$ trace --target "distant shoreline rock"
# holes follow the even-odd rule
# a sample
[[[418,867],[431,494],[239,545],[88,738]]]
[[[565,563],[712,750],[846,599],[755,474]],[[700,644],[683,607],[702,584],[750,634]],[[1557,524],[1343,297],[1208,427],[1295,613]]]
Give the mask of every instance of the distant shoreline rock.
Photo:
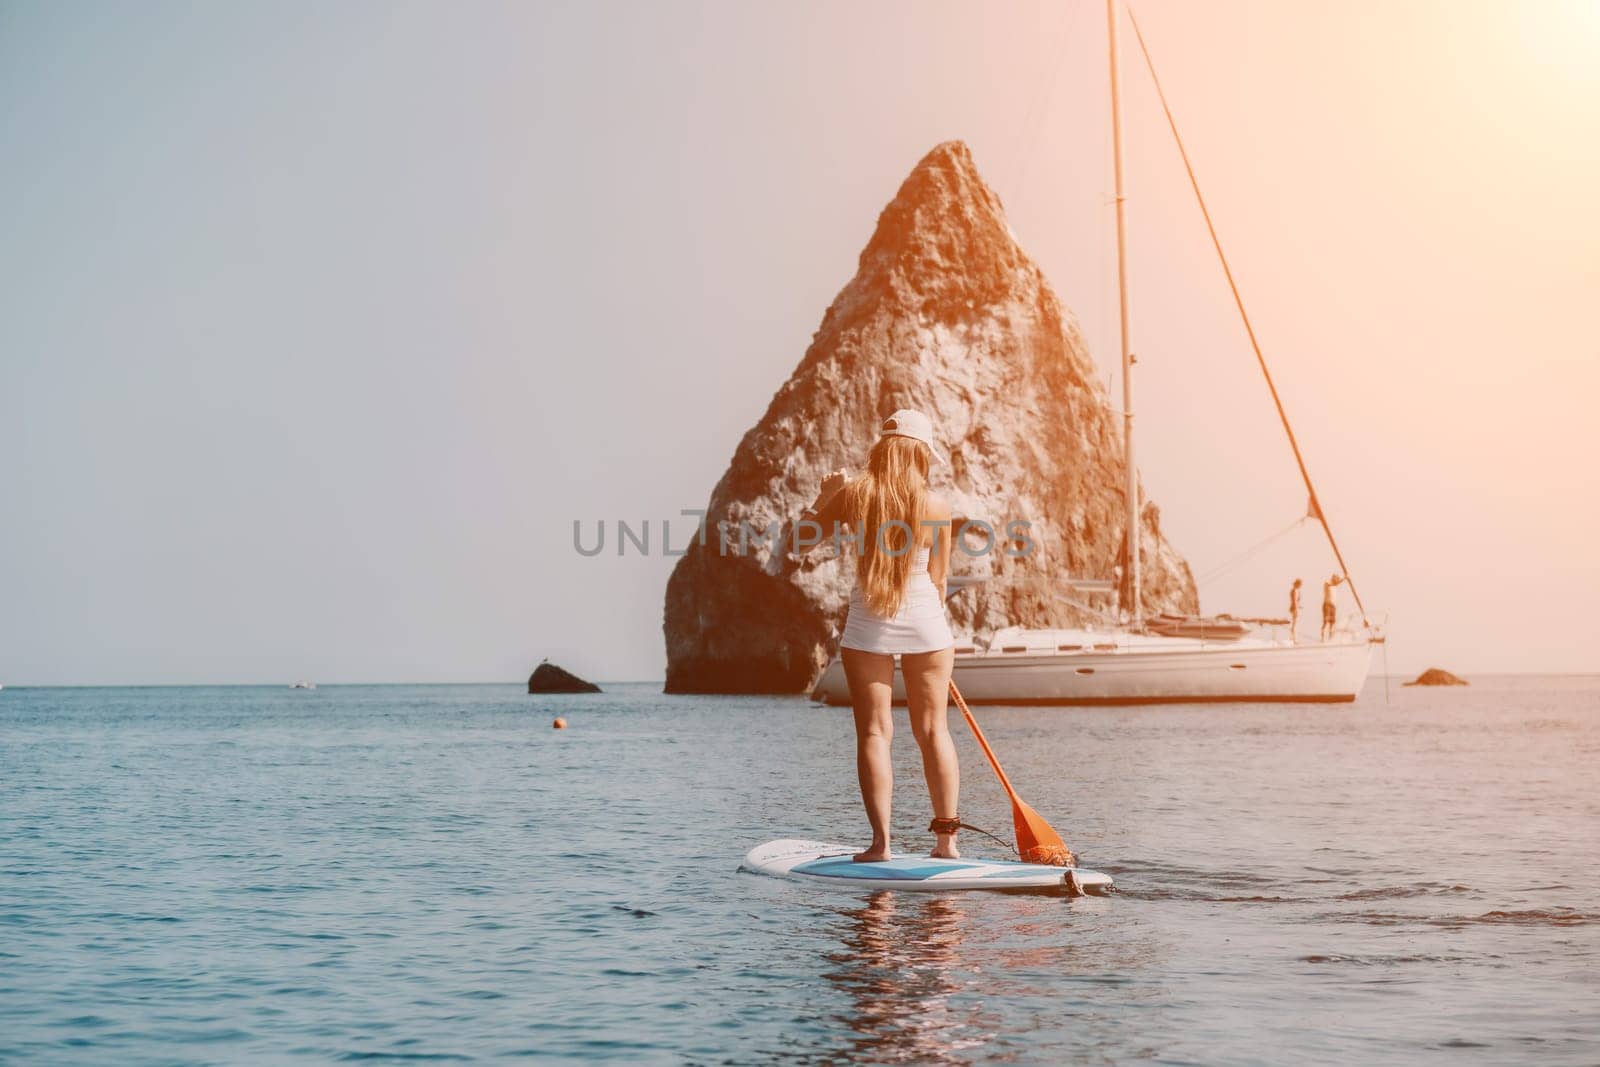
[[[1413,681],[1404,683],[1405,686],[1451,686],[1455,685],[1464,686],[1470,684],[1463,679],[1447,671],[1437,668],[1431,668],[1424,671]]]
[[[540,663],[531,675],[528,682],[528,693],[533,694],[572,693],[598,693],[602,690],[596,685],[584,680],[545,660]]]

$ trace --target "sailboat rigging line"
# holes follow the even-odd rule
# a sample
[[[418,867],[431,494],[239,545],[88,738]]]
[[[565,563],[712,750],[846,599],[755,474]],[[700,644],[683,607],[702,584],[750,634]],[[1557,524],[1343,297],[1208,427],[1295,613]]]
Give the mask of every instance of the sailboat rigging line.
[[[1033,147],[1037,142],[1036,134],[1049,112],[1049,105],[1054,96],[1066,46],[1072,35],[1072,27],[1078,8],[1069,4],[1065,9],[1058,45],[1045,54],[1053,58],[1048,67],[1048,81],[1044,83],[1043,93],[1032,96],[1019,129],[1020,140],[1013,154],[1015,159],[1013,170],[1016,174],[1015,187],[1018,196],[1023,191],[1034,156]]]
[[[1302,526],[1312,516],[1302,515],[1287,526],[1257,543],[1234,557],[1196,578],[1197,583],[1209,582],[1221,576],[1278,540]]]
[[[1189,180],[1245,329],[1288,439],[1300,473],[1311,497],[1312,513],[1318,518],[1339,565],[1340,570],[1362,615],[1363,626],[1372,629],[1365,608],[1321,505],[1300,448],[1245,307],[1210,214],[1203,197],[1193,168],[1155,69],[1153,60],[1131,6],[1125,3],[1131,24],[1163,110],[1186,170]]]

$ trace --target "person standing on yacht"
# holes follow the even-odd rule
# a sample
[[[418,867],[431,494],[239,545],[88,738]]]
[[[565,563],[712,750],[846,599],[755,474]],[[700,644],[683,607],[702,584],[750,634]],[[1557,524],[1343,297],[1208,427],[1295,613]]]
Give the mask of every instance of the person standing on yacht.
[[[1345,579],[1335,572],[1323,585],[1324,595],[1322,605],[1322,622],[1320,640],[1326,642],[1332,638],[1337,618],[1335,590]]]
[[[1291,642],[1298,645],[1298,625],[1301,613],[1302,597],[1301,591],[1303,583],[1301,578],[1296,577],[1291,588],[1289,602]]]

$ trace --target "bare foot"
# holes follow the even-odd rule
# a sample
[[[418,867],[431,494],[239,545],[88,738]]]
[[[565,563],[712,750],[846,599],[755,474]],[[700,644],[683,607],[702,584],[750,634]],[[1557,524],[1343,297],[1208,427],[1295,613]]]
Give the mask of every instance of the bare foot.
[[[876,862],[882,862],[890,859],[890,849],[886,842],[880,848],[876,844],[867,850],[853,855],[852,860],[859,863]]]
[[[934,848],[929,854],[931,858],[946,858],[951,859],[960,858],[960,854],[952,835],[948,836],[940,835],[938,842]]]

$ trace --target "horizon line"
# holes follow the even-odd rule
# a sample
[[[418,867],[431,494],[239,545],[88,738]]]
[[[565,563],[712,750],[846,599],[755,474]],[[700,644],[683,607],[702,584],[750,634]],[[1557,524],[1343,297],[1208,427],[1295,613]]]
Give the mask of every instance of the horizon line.
[[[137,683],[0,683],[0,691],[29,689],[242,688],[294,689],[293,684],[277,682],[147,682]],[[368,681],[312,683],[316,689],[347,687],[429,687],[525,686],[527,682],[518,680],[498,681]],[[1575,678],[1600,677],[1600,669],[1582,671],[1517,671],[1465,672],[1462,677],[1493,678]],[[596,685],[665,685],[665,677],[658,679],[616,679],[595,681]],[[798,692],[793,694],[771,693],[696,693],[664,694],[680,696],[791,696],[804,695]],[[1368,677],[1377,680],[1414,677],[1411,672],[1381,674],[1373,673]],[[582,696],[595,694],[543,693],[526,693],[531,696]]]

